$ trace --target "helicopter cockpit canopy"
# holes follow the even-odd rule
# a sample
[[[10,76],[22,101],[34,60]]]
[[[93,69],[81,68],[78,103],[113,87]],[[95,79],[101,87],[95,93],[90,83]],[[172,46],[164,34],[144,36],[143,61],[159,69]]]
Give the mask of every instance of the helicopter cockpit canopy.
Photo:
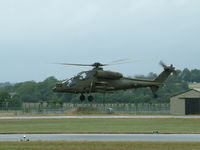
[[[81,72],[76,76],[80,79],[78,80],[83,80],[87,79],[89,74],[88,73],[88,72],[83,71],[85,72]]]
[[[66,80],[62,82],[63,84],[69,87],[70,86],[72,86],[78,82],[76,81],[81,81],[86,79],[89,78],[89,73],[86,71],[82,71],[84,72],[81,72],[77,75],[73,77],[70,79]]]

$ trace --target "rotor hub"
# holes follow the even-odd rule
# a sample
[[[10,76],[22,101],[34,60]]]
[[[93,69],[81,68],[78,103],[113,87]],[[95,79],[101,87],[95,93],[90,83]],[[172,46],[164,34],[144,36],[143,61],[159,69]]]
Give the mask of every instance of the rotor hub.
[[[104,65],[98,62],[95,63],[91,65],[96,68],[100,68],[101,66],[105,66]]]

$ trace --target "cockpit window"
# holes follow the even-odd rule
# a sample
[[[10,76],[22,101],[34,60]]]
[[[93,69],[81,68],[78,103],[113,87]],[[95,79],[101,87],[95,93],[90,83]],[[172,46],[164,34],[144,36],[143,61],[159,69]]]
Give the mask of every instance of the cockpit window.
[[[73,78],[71,78],[71,79],[63,81],[63,84],[67,86],[69,86],[73,85]]]
[[[68,80],[68,85],[71,85],[72,83],[72,79]]]
[[[87,72],[82,72],[80,73],[76,76],[68,80],[63,81],[62,84],[66,85],[64,86],[68,86],[68,87],[73,85],[76,84],[77,81],[80,80],[84,80],[88,78],[89,78],[89,73]]]
[[[86,79],[87,77],[87,76],[86,72],[81,73],[83,74],[79,74],[79,79],[82,80]]]

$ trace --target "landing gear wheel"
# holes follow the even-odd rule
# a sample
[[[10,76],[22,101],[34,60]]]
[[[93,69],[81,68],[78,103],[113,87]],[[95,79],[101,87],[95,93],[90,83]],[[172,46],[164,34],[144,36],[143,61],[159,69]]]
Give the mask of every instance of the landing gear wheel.
[[[85,97],[82,93],[80,96],[80,100],[82,103],[85,99]]]
[[[88,97],[88,101],[90,102],[94,100],[92,99],[94,99],[92,95],[90,95]]]
[[[158,95],[156,94],[155,93],[153,97],[155,98],[158,98]]]

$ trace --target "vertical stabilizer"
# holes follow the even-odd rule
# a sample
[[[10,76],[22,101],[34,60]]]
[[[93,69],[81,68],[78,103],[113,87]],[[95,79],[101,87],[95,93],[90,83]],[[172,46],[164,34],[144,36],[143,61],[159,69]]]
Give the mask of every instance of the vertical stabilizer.
[[[174,65],[167,66],[162,62],[160,62],[160,64],[162,67],[163,65],[164,71],[160,73],[160,74],[154,81],[154,82],[161,83],[161,84],[166,81],[169,76],[172,72],[175,72],[175,67],[172,66]],[[159,88],[159,86],[151,86],[150,88],[155,98],[157,97],[157,94],[156,93]]]
[[[160,74],[154,81],[159,83],[163,83],[165,80],[166,82],[166,80],[172,72],[175,72],[175,67],[174,69],[173,65],[167,66],[163,63],[161,62],[160,64],[163,66],[164,70],[161,74],[160,72]]]

